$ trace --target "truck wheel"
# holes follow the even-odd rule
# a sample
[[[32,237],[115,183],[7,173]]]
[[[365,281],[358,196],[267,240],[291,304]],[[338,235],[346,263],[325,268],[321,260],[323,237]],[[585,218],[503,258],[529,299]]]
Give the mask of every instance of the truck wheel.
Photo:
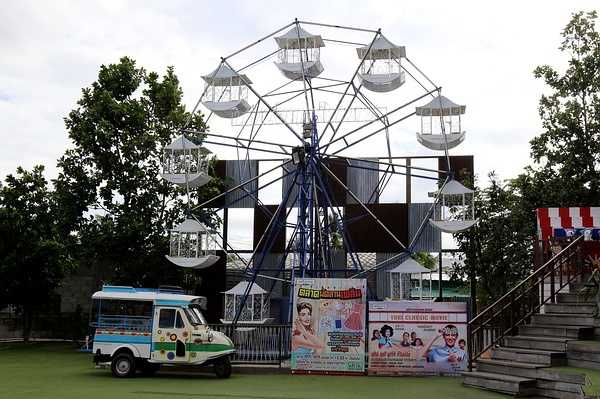
[[[220,378],[229,378],[231,375],[232,371],[231,362],[230,363],[229,357],[225,357],[216,361],[214,365],[214,371],[217,377]]]
[[[155,363],[151,363],[147,361],[143,361],[140,368],[141,371],[144,376],[151,376],[155,374],[160,368],[160,364]]]
[[[111,364],[111,369],[113,376],[120,378],[124,378],[136,376],[135,375],[136,370],[135,365],[135,361],[132,355],[128,353],[122,352],[113,357]]]

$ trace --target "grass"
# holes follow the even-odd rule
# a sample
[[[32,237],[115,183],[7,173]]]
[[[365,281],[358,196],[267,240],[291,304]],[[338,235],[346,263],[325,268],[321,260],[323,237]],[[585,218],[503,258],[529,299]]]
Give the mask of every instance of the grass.
[[[309,399],[332,398],[354,399],[387,398],[420,399],[427,398],[466,399],[507,398],[503,395],[462,387],[460,378],[442,377],[417,378],[411,377],[366,377],[279,375],[255,375],[235,374],[228,380],[218,379],[211,374],[183,373],[179,374],[159,373],[152,378],[115,379],[107,369],[95,369],[89,354],[78,353],[69,345],[36,343],[27,345],[21,344],[0,344],[0,399],[128,399],[132,398],[161,399],[197,399],[210,398],[225,399],[229,398],[268,399],[280,398],[293,399]]]

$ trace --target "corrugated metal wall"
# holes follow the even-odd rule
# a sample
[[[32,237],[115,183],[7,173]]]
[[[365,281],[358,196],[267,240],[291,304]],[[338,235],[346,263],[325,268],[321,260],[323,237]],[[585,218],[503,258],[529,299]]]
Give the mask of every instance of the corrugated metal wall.
[[[362,203],[377,203],[379,198],[379,194],[376,190],[378,185],[379,176],[379,172],[377,171],[378,165],[370,162],[355,160],[349,160],[350,164],[358,167],[347,166],[347,186],[359,199]],[[347,192],[346,197],[346,204],[354,204],[358,203]],[[366,160],[377,161],[377,158],[365,158]],[[359,167],[364,167],[372,169],[363,169]]]
[[[227,160],[226,162],[225,160],[227,181],[229,187],[233,187],[258,175],[258,160]],[[230,208],[254,208],[256,204],[255,195],[257,197],[258,179],[242,187],[247,191],[254,194],[253,196],[249,195],[242,199],[240,199],[248,193],[242,189],[238,189],[227,195],[226,202]]]
[[[294,181],[295,176],[297,167],[292,162],[283,166],[283,173],[284,175],[289,172],[292,172],[283,178],[282,185],[282,201],[291,185]],[[300,182],[296,181],[295,185],[292,189],[288,202],[285,206],[289,207],[293,206],[297,197],[298,193],[298,186]]]
[[[413,247],[413,252],[439,252],[441,247],[441,232],[430,224],[428,220],[427,220],[423,231]],[[408,211],[409,215],[409,236],[411,243],[421,224],[426,217],[432,204],[430,203],[414,203],[409,205]]]

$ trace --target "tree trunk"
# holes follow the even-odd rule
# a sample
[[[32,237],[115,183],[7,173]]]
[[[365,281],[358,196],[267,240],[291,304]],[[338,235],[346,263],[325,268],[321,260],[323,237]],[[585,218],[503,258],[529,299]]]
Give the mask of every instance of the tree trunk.
[[[23,313],[22,317],[23,321],[23,332],[22,330],[23,337],[22,335],[24,343],[29,343],[31,334],[33,317],[33,314],[29,306],[25,306],[23,309]]]

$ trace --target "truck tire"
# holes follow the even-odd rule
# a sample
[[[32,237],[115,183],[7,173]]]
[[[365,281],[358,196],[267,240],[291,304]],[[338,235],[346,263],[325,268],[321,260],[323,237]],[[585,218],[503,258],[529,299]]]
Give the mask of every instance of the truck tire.
[[[120,378],[125,378],[134,377],[136,372],[135,363],[135,359],[130,353],[122,352],[115,355],[112,360],[111,365],[111,369],[113,376]]]
[[[217,377],[220,378],[228,378],[231,376],[232,370],[231,364],[230,360],[228,356],[222,358],[215,361],[214,366],[214,371]]]

